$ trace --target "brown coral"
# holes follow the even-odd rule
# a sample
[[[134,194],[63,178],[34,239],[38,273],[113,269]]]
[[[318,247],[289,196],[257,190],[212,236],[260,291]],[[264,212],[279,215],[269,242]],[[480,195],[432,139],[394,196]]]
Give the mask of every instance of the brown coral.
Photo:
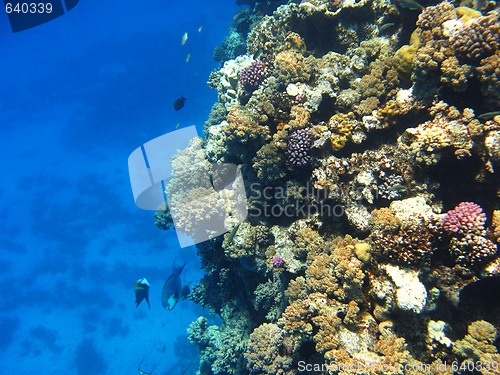
[[[483,16],[471,19],[465,23],[464,27],[451,38],[451,45],[459,57],[469,60],[479,60],[493,54],[500,46],[500,27],[498,17],[494,14],[487,16]]]
[[[365,274],[362,270],[363,264],[355,255],[355,243],[348,235],[344,238],[339,237],[333,241],[331,255],[323,254],[316,256],[306,272],[306,281],[309,292],[320,292],[344,302],[350,300],[363,301],[362,285]]]
[[[436,163],[439,157],[438,151],[448,148],[452,149],[457,159],[462,159],[471,156],[471,151],[474,146],[474,142],[469,131],[468,125],[472,121],[465,111],[461,114],[454,107],[449,107],[444,111],[438,112],[434,119],[421,124],[415,128],[408,128],[399,140],[401,147],[405,143],[409,148],[409,152],[416,157],[417,162],[430,165]]]
[[[413,359],[406,348],[405,340],[394,335],[390,334],[380,338],[376,343],[374,352],[369,351],[360,353],[356,355],[352,355],[342,348],[331,350],[325,354],[325,358],[333,363],[328,374],[335,374],[348,375],[353,374],[380,375],[391,375],[402,374],[404,365]]]
[[[304,300],[296,301],[287,306],[282,316],[278,321],[278,325],[289,335],[300,337],[303,335],[309,335],[313,332],[313,328],[311,319],[312,313],[316,311],[316,308],[311,304],[311,300],[309,298]]]
[[[276,57],[274,65],[276,72],[279,81],[286,83],[295,82],[308,82],[311,76],[311,72],[307,64],[305,63],[304,58],[301,54],[292,50],[287,50],[279,53]]]
[[[318,232],[308,227],[297,230],[292,238],[294,242],[294,254],[297,259],[304,259],[306,258],[311,259],[324,251],[325,243],[323,239]]]
[[[243,355],[247,361],[247,367],[251,374],[287,375],[295,374],[296,372],[293,368],[293,360],[285,344],[286,338],[284,332],[275,324],[264,323],[255,329],[250,335],[247,347]]]
[[[492,233],[497,242],[500,240],[500,210],[494,210],[492,216],[492,226],[493,230]]]
[[[373,210],[369,221],[370,227],[372,231],[391,232],[395,232],[400,228],[401,224],[401,220],[396,217],[392,212],[390,208],[382,208]]]
[[[286,36],[285,38],[284,49],[289,50],[293,50],[298,52],[303,55],[305,55],[307,51],[306,45],[304,39],[298,34],[294,32],[289,32]]]
[[[500,53],[497,53],[482,60],[479,67],[476,70],[478,74],[478,77],[482,84],[481,87],[481,91],[485,98],[487,104],[491,109],[500,107]]]
[[[498,354],[496,347],[493,344],[497,336],[497,329],[490,323],[483,320],[479,320],[471,323],[468,327],[468,334],[461,340],[454,343],[453,352],[462,357],[467,358],[471,358],[478,360],[485,355],[493,355]]]
[[[270,139],[270,135],[269,128],[266,126],[258,124],[258,120],[255,115],[245,108],[240,106],[236,106],[231,108],[227,116],[227,121],[229,125],[223,130],[227,135],[229,141],[234,140],[240,143],[245,144],[257,141],[265,141]]]
[[[383,258],[387,258],[396,263],[414,266],[429,263],[432,254],[431,237],[431,233],[424,224],[403,227],[397,234],[383,234],[379,232],[372,235],[375,249]]]
[[[234,233],[229,232],[225,236],[223,244],[224,251],[227,257],[234,258],[241,258],[264,253],[266,248],[274,243],[274,238],[268,227],[261,225],[253,225],[249,222],[245,222],[240,224]]]
[[[456,13],[453,4],[445,1],[437,5],[433,6],[426,7],[423,11],[419,16],[417,22],[417,26],[424,30],[431,30],[441,25],[444,21],[456,18]]]
[[[474,67],[470,65],[466,64],[460,64],[457,58],[454,56],[450,57],[443,61],[440,68],[442,73],[441,78],[441,82],[446,85],[452,88],[454,91],[459,92],[465,91],[468,87],[468,82],[474,75]]]

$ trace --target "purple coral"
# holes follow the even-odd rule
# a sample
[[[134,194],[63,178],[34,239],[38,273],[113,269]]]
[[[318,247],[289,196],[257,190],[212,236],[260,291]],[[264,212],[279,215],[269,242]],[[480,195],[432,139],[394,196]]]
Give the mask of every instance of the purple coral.
[[[448,211],[443,219],[443,228],[448,231],[456,233],[467,234],[471,233],[480,234],[484,233],[484,225],[486,221],[486,215],[484,214],[482,209],[479,205],[472,202],[462,202],[452,210]]]
[[[251,63],[251,65],[245,68],[241,71],[239,80],[242,85],[246,88],[254,90],[258,87],[262,79],[264,72],[265,66],[262,61],[257,60]]]
[[[275,268],[280,268],[284,266],[285,264],[285,262],[283,258],[279,256],[276,256],[272,258],[272,263]]]
[[[295,166],[304,166],[308,164],[311,160],[310,151],[312,144],[312,133],[310,128],[306,128],[304,129],[300,129],[295,131],[289,136],[286,154],[289,162]]]

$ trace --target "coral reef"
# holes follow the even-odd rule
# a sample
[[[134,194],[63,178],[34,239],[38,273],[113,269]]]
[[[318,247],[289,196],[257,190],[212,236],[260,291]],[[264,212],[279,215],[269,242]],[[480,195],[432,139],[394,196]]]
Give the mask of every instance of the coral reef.
[[[340,1],[318,0],[283,2],[248,0],[233,21],[230,33],[214,53],[223,64],[209,76],[209,84],[219,94],[205,125],[205,140],[198,139],[172,159],[173,177],[165,188],[169,199],[180,204],[174,211],[160,210],[155,214],[156,225],[163,230],[172,227],[171,216],[180,218],[176,228],[196,238],[209,238],[196,246],[205,274],[188,298],[220,317],[220,326],[210,326],[202,316],[188,329],[189,339],[200,348],[200,374],[296,374],[316,372],[326,374],[466,374],[469,366],[475,365],[476,373],[497,374],[498,368],[477,368],[478,363],[499,363],[495,298],[474,293],[486,283],[496,286],[500,269],[500,216],[498,207],[500,152],[500,37],[498,12],[493,4],[432,2],[417,12],[383,0]],[[224,191],[214,190],[218,167],[224,163],[236,165],[244,180],[248,217],[237,226],[221,223],[222,236],[208,236],[195,225],[231,209],[224,205]]]

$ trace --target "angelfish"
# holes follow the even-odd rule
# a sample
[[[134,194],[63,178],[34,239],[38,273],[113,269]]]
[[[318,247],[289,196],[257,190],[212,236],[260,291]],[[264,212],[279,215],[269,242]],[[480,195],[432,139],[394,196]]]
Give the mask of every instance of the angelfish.
[[[136,309],[140,304],[144,299],[147,303],[149,308],[150,308],[149,297],[149,286],[150,286],[148,281],[146,278],[142,278],[138,280],[137,280],[135,284]]]
[[[162,290],[162,299],[161,297],[162,306],[167,310],[172,310],[175,306],[179,300],[186,299],[189,292],[189,287],[186,285],[183,286],[181,280],[180,275],[186,263],[180,267],[173,266],[172,274],[168,278],[165,283]]]

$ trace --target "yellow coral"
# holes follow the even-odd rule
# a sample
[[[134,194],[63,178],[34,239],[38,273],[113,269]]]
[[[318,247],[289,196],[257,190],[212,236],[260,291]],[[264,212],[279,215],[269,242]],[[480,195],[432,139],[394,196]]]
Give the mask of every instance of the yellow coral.
[[[455,11],[460,18],[460,21],[464,23],[473,18],[476,18],[482,16],[481,12],[478,11],[474,9],[465,6],[461,6],[456,8],[455,7]]]
[[[229,112],[226,119],[229,125],[223,129],[226,134],[227,132],[228,140],[236,140],[242,143],[246,143],[260,139],[263,140],[268,140],[271,138],[268,126],[261,125],[257,123],[254,115],[250,111],[243,107],[239,106],[233,106]]]
[[[352,112],[346,113],[348,114],[342,113],[336,114],[331,117],[328,123],[328,128],[332,133],[330,139],[331,147],[333,151],[337,151],[343,148],[347,142],[347,141],[352,139],[352,133],[355,128],[360,127],[359,122],[355,118],[355,114]]]
[[[400,228],[401,224],[401,220],[396,217],[392,212],[390,208],[383,208],[378,209],[374,209],[371,214],[369,221],[370,228],[374,231],[395,232]]]
[[[493,235],[497,241],[497,243],[500,239],[500,210],[494,210],[492,214],[492,219]]]
[[[306,52],[306,45],[304,39],[298,34],[294,32],[289,32],[286,37],[285,39],[284,48],[288,50],[293,50],[298,52],[304,55]]]
[[[416,54],[417,50],[417,46],[413,45],[403,45],[400,49],[395,52],[393,59],[393,65],[396,70],[402,79],[403,78],[408,79],[412,73],[413,67],[413,60]]]
[[[496,347],[493,344],[497,336],[497,330],[492,324],[483,320],[479,320],[471,323],[468,327],[468,334],[461,340],[454,343],[453,352],[463,357],[478,360],[482,356],[489,354],[498,354]]]
[[[292,120],[290,120],[288,124],[288,128],[290,132],[299,129],[306,127],[309,121],[310,117],[310,112],[304,107],[300,105],[296,105],[291,108],[290,113]],[[285,129],[287,128],[285,125]]]

